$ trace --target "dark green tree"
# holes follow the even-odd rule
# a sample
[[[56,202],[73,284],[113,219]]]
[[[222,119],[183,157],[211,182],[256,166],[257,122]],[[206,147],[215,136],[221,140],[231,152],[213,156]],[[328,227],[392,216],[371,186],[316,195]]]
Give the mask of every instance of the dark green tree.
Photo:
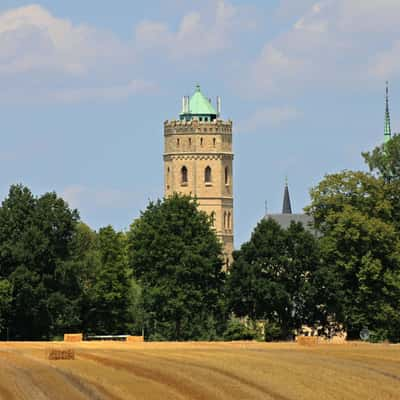
[[[7,338],[7,332],[12,301],[12,285],[8,280],[4,279],[0,279],[0,338]]]
[[[311,193],[312,202],[308,210],[314,217],[316,225],[322,234],[321,247],[325,264],[336,278],[340,301],[338,311],[348,331],[349,337],[358,337],[359,331],[366,325],[372,330],[380,332],[380,336],[399,341],[400,314],[396,311],[400,308],[400,249],[399,236],[393,223],[394,205],[387,196],[384,179],[360,172],[346,171],[338,174],[328,175]]]
[[[378,176],[383,178],[387,182],[400,180],[400,135],[394,135],[388,142],[377,147],[371,152],[366,152],[362,154],[371,171],[376,172]]]
[[[381,180],[383,180],[382,191],[385,201],[385,203],[390,205],[390,214],[387,219],[389,222],[393,223],[398,233],[400,233],[400,135],[395,135],[388,142],[383,145],[377,147],[371,152],[362,154],[371,171]]]
[[[269,325],[278,325],[280,329],[280,338],[285,339],[297,328],[303,323],[310,323],[316,314],[316,297],[320,292],[312,285],[318,281],[317,271],[320,265],[320,254],[317,239],[299,223],[292,223],[287,230],[282,229],[273,219],[267,219],[260,222],[255,229],[249,242],[243,244],[240,250],[234,253],[234,261],[227,281],[227,294],[229,307],[239,317],[247,316],[254,320],[266,320]]]
[[[88,289],[86,299],[90,305],[85,325],[88,331],[97,334],[125,334],[128,327],[129,317],[131,286],[131,275],[128,268],[126,249],[126,240],[123,233],[117,232],[110,226],[99,229],[96,246],[99,258],[99,263]]]
[[[205,213],[198,210],[196,201],[189,197],[176,195],[155,203],[152,202],[136,221],[132,223],[128,236],[130,265],[134,274],[143,290],[143,299],[146,322],[146,335],[168,340],[206,339],[213,335],[209,332],[218,332],[218,322],[224,318],[221,304],[223,292],[224,276],[222,269],[221,245],[211,225],[210,219]]]
[[[8,279],[13,288],[12,311],[10,317],[10,336],[16,338],[33,339],[46,338],[62,332],[56,332],[58,321],[66,319],[65,314],[72,312],[67,308],[71,298],[69,289],[65,279],[68,274],[63,268],[64,264],[71,256],[71,243],[75,233],[76,224],[79,217],[77,211],[69,209],[68,205],[54,193],[47,193],[38,198],[34,197],[28,188],[18,184],[10,187],[9,196],[4,200],[0,208],[0,278]],[[80,312],[75,309],[73,313]]]

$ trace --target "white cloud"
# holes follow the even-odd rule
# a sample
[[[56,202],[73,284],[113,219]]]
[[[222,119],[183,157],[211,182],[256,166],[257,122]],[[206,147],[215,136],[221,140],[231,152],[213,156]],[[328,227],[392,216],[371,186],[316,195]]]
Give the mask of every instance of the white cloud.
[[[263,94],[278,93],[279,91],[295,93],[299,90],[315,83],[333,86],[352,84],[365,84],[365,81],[378,81],[398,75],[400,71],[399,54],[400,31],[398,21],[400,13],[400,0],[383,0],[378,2],[374,0],[322,0],[313,4],[292,26],[288,31],[267,42],[249,69],[253,84],[250,89]],[[308,0],[301,3],[308,4]]]
[[[181,59],[189,56],[197,58],[212,54],[224,49],[231,47],[234,34],[243,29],[252,29],[253,23],[245,18],[246,12],[242,12],[242,8],[233,5],[225,0],[215,0],[199,11],[193,11],[185,14],[182,18],[176,31],[171,29],[169,25],[163,22],[151,21],[142,21],[136,28],[135,35],[137,47],[142,50],[154,50],[165,52],[170,57],[174,59]]]
[[[0,14],[0,100],[13,101],[34,101],[38,100],[61,101],[78,101],[97,98],[99,99],[114,100],[144,92],[151,88],[155,85],[135,76],[133,71],[136,59],[133,43],[123,43],[111,32],[103,31],[84,25],[75,25],[66,19],[57,18],[40,5],[31,5],[10,10]]]
[[[396,77],[400,76],[400,39],[393,42],[392,46],[389,50],[383,51],[379,53],[375,56],[370,64],[369,71],[370,75],[378,78],[383,80],[389,77]]]
[[[267,107],[258,110],[248,118],[241,123],[239,123],[237,128],[237,132],[242,133],[251,133],[257,131],[261,131],[267,129],[271,127],[275,127],[287,122],[301,118],[303,114],[295,108],[291,107]]]
[[[301,15],[315,3],[315,0],[281,0],[277,9],[277,16],[282,17],[291,17]]]
[[[127,49],[111,32],[102,32],[84,25],[75,26],[68,20],[54,17],[45,9],[37,4],[11,10],[0,15],[0,58],[1,62],[0,73],[15,73],[39,70],[56,71],[75,76],[87,74],[100,61],[125,62],[129,57]]]
[[[181,60],[197,62],[200,58],[206,62],[205,57],[219,56],[221,51],[237,46],[236,35],[240,32],[254,27],[254,18],[248,18],[252,11],[246,6],[234,6],[227,0],[206,0],[194,5],[194,9],[185,13],[181,18],[176,29],[163,21],[143,21],[135,27],[135,33],[131,40],[122,41],[111,32],[102,30],[83,24],[76,24],[67,19],[54,16],[43,6],[35,4],[6,11],[0,14],[0,102],[76,102],[96,99],[101,100],[117,100],[143,93],[153,93],[157,88],[154,76],[159,77],[164,75],[161,65],[149,80],[145,77],[153,72],[154,60],[168,63],[174,67],[184,68]],[[220,57],[216,63],[223,66],[223,57]]]

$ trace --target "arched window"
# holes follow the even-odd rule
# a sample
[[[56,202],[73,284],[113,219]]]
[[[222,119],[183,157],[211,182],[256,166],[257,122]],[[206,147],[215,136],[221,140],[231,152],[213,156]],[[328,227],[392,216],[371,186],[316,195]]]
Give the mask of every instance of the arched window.
[[[205,169],[205,175],[204,179],[206,183],[210,183],[212,180],[212,172],[210,167],[208,165]]]
[[[227,214],[228,213],[224,212],[224,222],[223,226],[224,224],[224,229],[226,229],[227,225]]]
[[[167,178],[166,176],[167,184],[167,189],[171,188],[170,187],[170,167],[168,167],[167,170]]]
[[[192,142],[192,140],[190,137],[188,141],[189,142],[189,146],[191,146]]]
[[[203,138],[200,138],[200,145],[203,146]]]
[[[215,225],[215,213],[213,210],[211,213],[211,221],[213,228]]]
[[[229,185],[229,168],[227,167],[225,167],[225,185]]]
[[[213,145],[215,148],[216,142],[216,138],[213,138]]]
[[[183,184],[187,184],[188,180],[188,171],[186,167],[187,166],[183,166],[181,169],[181,183]]]
[[[227,228],[230,229],[231,229],[231,214],[232,213],[228,212],[227,217]]]
[[[180,140],[181,139],[177,138],[177,146],[181,145],[180,144]]]

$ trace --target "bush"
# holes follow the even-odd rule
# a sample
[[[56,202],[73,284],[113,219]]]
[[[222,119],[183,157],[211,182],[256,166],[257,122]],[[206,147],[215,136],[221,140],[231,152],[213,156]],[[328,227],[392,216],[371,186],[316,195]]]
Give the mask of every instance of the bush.
[[[378,330],[368,332],[370,333],[369,342],[374,343],[380,343],[386,341],[388,341],[388,338],[387,331],[383,329],[376,329]]]
[[[254,340],[257,336],[257,331],[254,329],[249,327],[243,322],[236,318],[231,318],[228,322],[227,328],[223,334],[224,340],[230,341],[243,340]]]
[[[282,339],[282,334],[281,329],[279,325],[273,322],[267,322],[264,329],[265,335],[265,341],[270,342],[274,341],[278,341]]]

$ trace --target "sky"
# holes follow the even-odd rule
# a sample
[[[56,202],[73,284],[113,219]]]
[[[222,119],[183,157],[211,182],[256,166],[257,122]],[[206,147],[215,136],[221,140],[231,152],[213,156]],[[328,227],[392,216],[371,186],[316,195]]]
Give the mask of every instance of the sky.
[[[81,219],[95,229],[110,224],[117,229],[127,229],[149,202],[163,196],[163,121],[178,118],[182,96],[192,94],[197,83],[208,98],[222,97],[222,118],[233,120],[234,164],[235,243],[237,248],[246,240],[265,212],[265,201],[270,213],[281,212],[285,179],[287,175],[294,213],[299,212],[309,203],[309,190],[327,174],[347,169],[366,169],[360,154],[380,144],[383,136],[385,80],[390,81],[390,102],[393,130],[400,129],[400,0],[269,0],[149,0],[145,2],[130,0],[49,0],[32,3],[14,0],[0,0],[0,198],[5,199],[11,184],[20,183],[29,187],[36,196],[54,190],[80,211]]]

